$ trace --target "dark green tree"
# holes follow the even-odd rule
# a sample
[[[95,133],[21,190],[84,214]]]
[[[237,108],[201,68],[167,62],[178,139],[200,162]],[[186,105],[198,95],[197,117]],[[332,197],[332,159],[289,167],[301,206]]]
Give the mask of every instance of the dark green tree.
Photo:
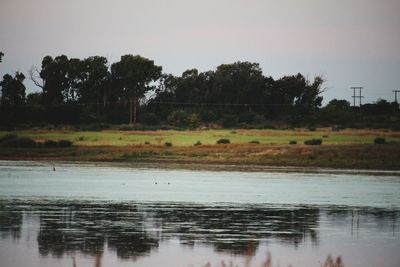
[[[69,64],[68,78],[70,83],[70,95],[72,99],[78,98],[80,102],[85,103],[96,103],[105,102],[107,80],[109,79],[109,76],[107,64],[107,60],[105,57],[93,56],[95,57],[90,57],[83,60],[77,59],[70,59]]]
[[[155,88],[154,82],[156,82],[161,76],[162,67],[155,65],[153,61],[138,55],[135,56],[131,55],[124,55],[119,62],[112,64],[111,69],[111,73],[115,86],[119,87],[124,97],[129,100],[131,104],[130,113],[130,123],[136,123],[137,119],[137,109],[139,102],[145,95],[145,93]]]
[[[262,96],[265,88],[264,81],[264,77],[261,69],[258,63],[242,62],[236,62],[232,64],[225,64],[218,66],[215,75],[213,86],[213,91],[210,98],[217,102],[228,104],[261,104],[263,101]],[[248,109],[252,109],[250,105]]]
[[[23,82],[25,78],[24,74],[17,72],[14,77],[8,74],[3,75],[3,79],[0,83],[1,88],[2,87],[1,91],[2,93],[0,102],[2,106],[9,106],[13,107],[25,104],[25,87],[23,83]]]
[[[42,88],[43,92],[43,104],[48,105],[64,103],[64,102],[69,100],[70,87],[68,78],[69,64],[69,60],[64,54],[53,59],[50,55],[43,58],[41,71],[36,70],[33,68],[31,69],[30,74],[32,81],[38,86]],[[35,72],[39,74],[39,77],[35,76]]]
[[[26,101],[28,105],[33,106],[40,106],[42,103],[42,93],[40,92],[35,92],[27,95],[27,99]]]
[[[296,96],[295,105],[295,109],[296,113],[300,115],[304,118],[310,119],[314,118],[317,110],[321,106],[323,98],[319,95],[324,91],[321,87],[324,81],[321,76],[316,76],[312,83],[307,80],[305,85],[300,92],[300,94]]]

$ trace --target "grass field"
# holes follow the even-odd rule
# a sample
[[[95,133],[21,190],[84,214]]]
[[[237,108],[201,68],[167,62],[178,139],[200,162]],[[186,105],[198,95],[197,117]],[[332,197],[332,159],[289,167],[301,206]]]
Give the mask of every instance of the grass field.
[[[72,141],[75,145],[82,146],[115,146],[138,145],[143,144],[147,141],[154,145],[160,145],[170,141],[175,146],[192,146],[198,141],[205,145],[214,145],[219,138],[229,138],[232,144],[246,144],[252,141],[257,141],[261,144],[272,145],[283,145],[288,144],[292,140],[296,140],[298,144],[303,144],[304,140],[315,138],[323,139],[323,144],[329,145],[336,144],[372,144],[375,137],[381,136],[386,138],[386,141],[400,143],[400,132],[395,132],[375,130],[343,130],[339,132],[330,131],[329,129],[323,129],[316,131],[300,130],[217,130],[195,131],[174,131],[170,130],[150,131],[117,131],[113,130],[97,131],[50,131],[46,130],[26,131],[20,131],[12,132],[20,136],[34,138],[37,141],[66,139]],[[0,132],[0,136],[4,135],[11,132]]]
[[[60,160],[95,161],[138,161],[220,164],[238,164],[280,166],[320,167],[346,168],[387,169],[400,169],[400,132],[377,130],[350,130],[332,131],[328,129],[319,129],[315,132],[302,129],[292,130],[248,130],[238,129],[233,130],[175,131],[170,130],[150,131],[119,131],[115,130],[93,131],[49,130],[25,130],[11,132],[22,137],[29,137],[38,142],[66,139],[73,142],[73,146],[69,148],[0,148],[0,159]],[[304,141],[313,138],[323,139],[322,145],[316,146],[303,145]],[[375,145],[374,140],[377,136],[386,138],[387,145]],[[230,139],[231,144],[217,145],[216,141],[222,138]],[[297,140],[297,145],[289,145],[290,140]],[[166,142],[172,143],[172,147],[165,147]],[[10,132],[0,132],[0,137]],[[202,145],[194,146],[199,140]],[[258,141],[258,143],[248,143],[252,141]]]

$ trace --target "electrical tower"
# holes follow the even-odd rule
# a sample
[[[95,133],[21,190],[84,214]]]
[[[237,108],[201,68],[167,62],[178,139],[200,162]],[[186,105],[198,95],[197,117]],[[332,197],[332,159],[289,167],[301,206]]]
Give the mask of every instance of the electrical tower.
[[[400,90],[395,90],[391,91],[394,92],[395,96],[395,102],[398,103],[397,97],[397,93],[399,93],[400,91]]]
[[[356,106],[356,98],[360,99],[359,100],[359,106],[363,105],[362,104],[362,101],[361,101],[364,96],[362,96],[362,91],[363,87],[357,86],[359,87],[351,87],[350,89],[354,90],[353,91],[353,97],[352,95],[353,101],[353,106]],[[359,90],[359,94],[357,96],[356,91]]]

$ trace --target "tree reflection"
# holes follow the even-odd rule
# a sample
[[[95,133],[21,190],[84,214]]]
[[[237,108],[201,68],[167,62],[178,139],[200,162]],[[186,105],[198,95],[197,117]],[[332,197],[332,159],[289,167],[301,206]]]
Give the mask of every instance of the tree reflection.
[[[6,203],[4,203],[0,201],[0,236],[2,239],[7,238],[10,236],[14,239],[19,239],[21,235],[22,217],[22,213],[19,211],[14,209],[14,206],[10,203],[4,202]]]
[[[212,247],[216,250],[234,254],[249,255],[255,253],[260,242],[277,241],[282,242],[289,246],[296,246],[307,241],[317,245],[319,241],[318,229],[321,212],[325,214],[334,221],[337,217],[341,222],[345,218],[350,218],[353,214],[351,209],[340,208],[336,209],[302,206],[296,207],[253,205],[220,205],[208,206],[195,204],[169,203],[116,203],[81,201],[35,201],[25,202],[21,200],[17,201],[0,200],[0,230],[2,238],[7,238],[10,234],[15,238],[20,238],[22,223],[29,223],[29,217],[23,221],[23,215],[38,216],[39,220],[37,239],[40,255],[51,255],[62,257],[67,253],[78,252],[90,255],[98,255],[106,248],[116,252],[118,257],[133,259],[147,255],[164,240],[179,239],[180,243],[185,246],[203,245]],[[398,211],[391,211],[376,209],[370,210],[362,210],[362,216],[377,218],[397,218]]]

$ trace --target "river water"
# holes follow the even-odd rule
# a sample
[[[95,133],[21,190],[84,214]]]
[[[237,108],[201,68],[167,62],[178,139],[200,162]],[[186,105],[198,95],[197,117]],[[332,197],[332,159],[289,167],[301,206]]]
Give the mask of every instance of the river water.
[[[268,252],[272,257],[273,266],[321,266],[328,255],[341,256],[345,266],[364,267],[384,266],[391,267],[400,267],[400,176],[317,173],[195,171],[114,166],[107,164],[55,164],[27,162],[0,161],[0,267],[69,266],[95,266],[96,259],[103,267],[126,266],[204,266],[208,263],[212,266],[258,266],[265,265]]]

